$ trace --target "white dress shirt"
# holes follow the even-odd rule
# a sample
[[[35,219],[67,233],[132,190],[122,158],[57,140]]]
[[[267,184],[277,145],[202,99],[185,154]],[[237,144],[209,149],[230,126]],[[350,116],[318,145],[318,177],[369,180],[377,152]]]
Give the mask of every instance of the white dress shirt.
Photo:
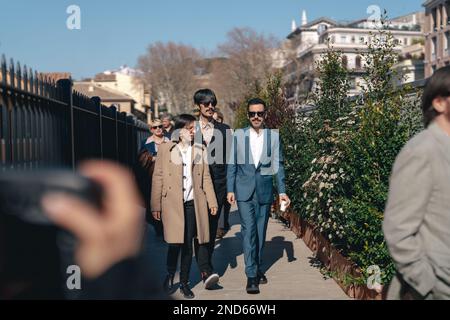
[[[192,170],[192,146],[190,146],[184,151],[178,146],[179,149],[181,153],[183,164],[183,194],[184,202],[190,201],[194,199],[193,193]]]
[[[250,128],[250,140],[249,142],[252,155],[255,167],[257,167],[260,161],[262,155],[264,142],[264,129],[260,129],[258,134],[253,128]]]

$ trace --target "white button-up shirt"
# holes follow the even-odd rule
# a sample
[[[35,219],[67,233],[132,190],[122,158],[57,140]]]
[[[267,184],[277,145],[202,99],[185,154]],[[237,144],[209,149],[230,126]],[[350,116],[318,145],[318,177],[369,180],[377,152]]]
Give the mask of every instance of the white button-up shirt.
[[[183,152],[179,146],[178,147],[179,149],[182,157],[183,165],[183,194],[184,202],[190,201],[194,199],[193,193],[192,170],[192,146],[189,146],[186,151]]]
[[[263,150],[264,140],[264,129],[260,129],[258,134],[253,128],[250,128],[250,140],[249,138],[250,147],[255,167],[257,167],[261,158]]]

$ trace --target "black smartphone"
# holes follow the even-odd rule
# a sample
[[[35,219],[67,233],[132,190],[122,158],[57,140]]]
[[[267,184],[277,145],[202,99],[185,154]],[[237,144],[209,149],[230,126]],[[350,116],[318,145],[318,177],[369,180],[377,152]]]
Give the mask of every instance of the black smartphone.
[[[76,241],[70,234],[56,226],[47,218],[41,206],[42,197],[51,192],[60,192],[79,197],[97,207],[101,208],[102,194],[101,187],[90,179],[69,171],[61,170],[52,171],[44,170],[40,171],[13,171],[0,173],[0,299],[67,299],[66,276],[66,267],[74,262],[73,255]]]

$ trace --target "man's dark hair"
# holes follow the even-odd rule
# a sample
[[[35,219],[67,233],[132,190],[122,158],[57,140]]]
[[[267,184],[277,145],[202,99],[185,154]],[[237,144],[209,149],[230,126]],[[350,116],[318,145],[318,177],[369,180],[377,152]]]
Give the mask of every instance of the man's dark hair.
[[[263,105],[265,110],[266,110],[267,106],[266,107],[266,102],[263,100],[259,98],[253,98],[249,100],[248,101],[247,106],[247,110],[249,110],[250,106],[254,105],[258,105],[259,104]]]
[[[197,120],[193,115],[187,114],[182,114],[178,116],[175,122],[175,130],[182,129],[186,127],[186,125],[191,124],[189,123],[194,122]]]
[[[423,94],[422,103],[423,121],[426,128],[439,114],[439,112],[435,110],[432,103],[435,98],[441,97],[445,98],[450,96],[450,66],[445,66],[445,67],[438,69],[427,82]]]
[[[217,99],[215,93],[210,89],[202,89],[197,91],[194,95],[194,103],[199,106],[201,104],[205,105],[209,105],[210,102],[214,106],[218,105],[217,104]]]

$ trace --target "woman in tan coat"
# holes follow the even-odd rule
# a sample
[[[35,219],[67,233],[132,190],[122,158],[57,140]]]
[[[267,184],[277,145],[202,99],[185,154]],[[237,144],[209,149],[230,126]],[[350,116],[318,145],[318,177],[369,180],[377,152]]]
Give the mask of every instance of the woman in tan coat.
[[[178,256],[181,248],[180,289],[184,297],[191,299],[195,297],[189,287],[188,280],[192,260],[193,248],[193,242],[195,238],[198,264],[201,271],[203,267],[208,261],[208,255],[206,245],[209,241],[209,224],[208,213],[217,214],[217,203],[207,161],[206,150],[202,144],[193,144],[195,116],[187,115],[180,115],[175,125],[175,129],[171,142],[161,145],[156,160],[152,183],[151,206],[154,218],[163,222],[165,240],[169,245],[167,260],[168,274],[164,283],[164,288],[170,292],[173,287],[174,275],[176,271]],[[218,280],[218,275],[213,275],[207,285],[214,285]]]

